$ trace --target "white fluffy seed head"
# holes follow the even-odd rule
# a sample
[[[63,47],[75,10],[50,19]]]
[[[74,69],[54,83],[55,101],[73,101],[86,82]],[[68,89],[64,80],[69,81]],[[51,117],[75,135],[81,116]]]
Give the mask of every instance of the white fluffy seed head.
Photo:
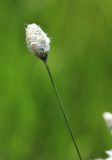
[[[47,36],[47,34],[36,24],[35,23],[27,25],[26,30],[26,40],[28,48],[32,51],[34,55],[40,58],[41,60],[46,61],[48,56],[48,53],[50,49],[50,40]]]
[[[111,157],[112,159],[112,149],[107,151],[106,150],[107,155]]]
[[[94,160],[112,160],[112,150],[108,150],[107,152],[106,150],[106,154],[109,156],[106,158],[99,158]]]
[[[108,112],[104,112],[103,115],[103,117],[107,125],[111,130],[112,128],[112,113]]]

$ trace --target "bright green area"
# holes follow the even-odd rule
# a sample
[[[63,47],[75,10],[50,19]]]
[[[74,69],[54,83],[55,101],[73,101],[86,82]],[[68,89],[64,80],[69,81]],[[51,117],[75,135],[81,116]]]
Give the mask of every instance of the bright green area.
[[[64,120],[62,115],[57,108],[59,105],[48,77],[47,73],[43,64],[40,60],[32,56],[27,49],[25,42],[25,34],[24,29],[26,24],[35,22],[41,26],[48,34],[51,39],[51,49],[48,62],[51,69],[68,115],[80,149],[83,157],[87,160],[105,156],[103,151],[112,148],[112,137],[109,133],[103,120],[102,115],[103,111],[108,111],[112,112],[112,0],[0,0],[0,46],[1,51],[0,52],[0,160],[78,160],[77,154],[70,137]]]

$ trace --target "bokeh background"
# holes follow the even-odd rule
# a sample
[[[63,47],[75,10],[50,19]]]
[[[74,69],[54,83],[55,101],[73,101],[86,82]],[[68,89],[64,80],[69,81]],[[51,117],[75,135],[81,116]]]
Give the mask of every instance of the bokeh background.
[[[53,90],[43,63],[37,58],[32,56],[26,47],[25,38],[25,25],[34,22],[40,25],[48,34],[51,39],[51,49],[48,62],[51,69],[64,104],[76,137],[83,158],[87,160],[105,156],[104,152],[112,147],[112,136],[110,135],[102,117],[102,112],[107,111],[112,112],[112,0],[37,0],[1,0],[0,3],[0,72],[0,159],[5,160],[78,160],[77,154],[75,150],[67,129],[66,125],[61,112],[58,109],[58,102]]]

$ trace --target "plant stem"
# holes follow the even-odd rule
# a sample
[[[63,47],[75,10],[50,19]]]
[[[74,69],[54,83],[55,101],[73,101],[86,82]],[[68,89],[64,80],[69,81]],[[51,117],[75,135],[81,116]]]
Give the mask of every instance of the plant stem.
[[[61,109],[62,112],[66,123],[70,134],[72,139],[77,152],[80,160],[82,160],[82,158],[77,144],[76,139],[74,136],[71,125],[70,124],[65,110],[60,97],[58,91],[58,90],[55,84],[52,74],[48,65],[47,62],[44,62],[46,68],[51,81],[53,88],[59,102]]]

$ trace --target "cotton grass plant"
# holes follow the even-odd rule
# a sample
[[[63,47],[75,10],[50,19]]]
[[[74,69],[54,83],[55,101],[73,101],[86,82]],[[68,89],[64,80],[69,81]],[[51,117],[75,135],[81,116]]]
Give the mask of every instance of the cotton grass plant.
[[[104,120],[111,134],[112,134],[112,113],[108,112],[104,112],[103,115]],[[95,160],[112,160],[112,149],[108,150],[104,152],[109,156],[106,158],[99,158]]]
[[[40,26],[34,23],[32,24],[27,25],[26,30],[26,39],[27,45],[30,50],[33,54],[35,56],[39,58],[44,64],[48,74],[53,88],[59,103],[60,108],[62,112],[64,118],[70,134],[74,145],[75,147],[80,160],[82,160],[82,159],[79,148],[78,147],[75,136],[74,136],[72,128],[69,121],[64,107],[62,103],[61,99],[59,95],[58,90],[55,83],[50,69],[48,63],[48,54],[50,50],[50,37],[49,39],[47,35],[40,27]]]
[[[108,128],[112,135],[112,113],[108,112],[104,112],[103,115],[103,117]]]

